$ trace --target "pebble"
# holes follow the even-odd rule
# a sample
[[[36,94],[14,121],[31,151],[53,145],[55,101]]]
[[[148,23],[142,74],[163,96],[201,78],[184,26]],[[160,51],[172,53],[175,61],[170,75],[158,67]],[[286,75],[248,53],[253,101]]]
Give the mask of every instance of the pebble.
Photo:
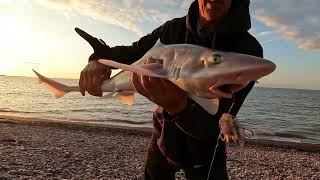
[[[14,124],[0,124],[0,137],[11,137],[0,139],[0,180],[13,179],[119,179],[123,180],[130,179],[142,179],[144,170],[144,164],[146,153],[146,145],[148,141],[149,135],[125,130],[107,129],[98,131],[87,129],[66,128],[46,126]],[[307,179],[320,180],[320,152],[310,152],[298,151],[291,149],[283,149],[272,147],[263,147],[252,145],[245,146],[245,156],[239,156],[240,148],[236,146],[230,146],[228,152],[228,162],[227,160],[228,173],[231,179]],[[183,170],[176,174],[176,179],[185,180]]]

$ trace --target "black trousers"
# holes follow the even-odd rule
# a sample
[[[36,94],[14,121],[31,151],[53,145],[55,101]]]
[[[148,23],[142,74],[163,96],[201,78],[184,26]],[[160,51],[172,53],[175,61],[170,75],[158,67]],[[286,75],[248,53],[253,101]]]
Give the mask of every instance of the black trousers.
[[[207,180],[208,173],[210,164],[198,167],[178,168],[168,162],[166,158],[161,152],[157,144],[157,138],[153,134],[148,147],[148,152],[146,161],[145,166],[145,180],[175,180],[175,173],[181,169],[185,172],[185,175],[188,180]],[[210,174],[210,180],[223,180],[228,179],[225,161],[220,163],[215,161],[215,165],[212,170]]]

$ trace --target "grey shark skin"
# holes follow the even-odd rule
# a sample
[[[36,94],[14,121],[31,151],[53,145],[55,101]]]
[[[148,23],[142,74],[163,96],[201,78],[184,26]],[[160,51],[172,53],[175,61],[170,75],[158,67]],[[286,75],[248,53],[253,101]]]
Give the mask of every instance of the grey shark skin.
[[[142,58],[131,65],[122,64],[111,60],[100,59],[99,62],[106,65],[123,70],[108,80],[104,81],[101,88],[103,92],[112,92],[103,97],[107,98],[119,98],[128,104],[132,104],[134,88],[132,87],[131,80],[132,72],[144,75],[167,79],[186,92],[189,96],[210,113],[215,114],[218,108],[219,98],[232,98],[233,94],[246,86],[251,81],[255,81],[271,73],[275,70],[276,66],[273,62],[258,57],[236,53],[219,51],[195,45],[184,44],[163,45],[159,39],[155,46],[148,51]],[[75,86],[73,87],[64,85],[60,83],[45,77],[34,71],[41,82],[45,84],[55,97],[60,97],[71,91],[79,91],[79,87]],[[144,63],[150,58],[156,59],[157,62],[148,64]]]

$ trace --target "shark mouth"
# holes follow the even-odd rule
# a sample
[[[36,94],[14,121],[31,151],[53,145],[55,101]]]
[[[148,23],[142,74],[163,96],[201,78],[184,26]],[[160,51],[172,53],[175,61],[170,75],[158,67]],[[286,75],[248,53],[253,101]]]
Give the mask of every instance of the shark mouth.
[[[246,86],[243,84],[226,84],[220,85],[214,84],[208,89],[215,94],[224,98],[231,98],[235,95],[233,94],[237,92]]]

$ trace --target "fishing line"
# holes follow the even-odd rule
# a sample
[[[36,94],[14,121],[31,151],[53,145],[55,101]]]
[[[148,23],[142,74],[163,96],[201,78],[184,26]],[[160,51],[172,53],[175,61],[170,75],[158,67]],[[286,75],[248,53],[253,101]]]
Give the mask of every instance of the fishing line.
[[[223,138],[221,136],[221,129],[219,124],[219,126],[220,131],[219,135],[216,140],[216,145],[214,149],[213,155],[209,169],[206,180],[210,180],[211,171],[213,168],[213,164],[216,154],[216,152],[218,148],[219,143],[219,139]],[[235,103],[235,97],[233,97],[233,101],[231,106],[228,112],[230,115],[231,110],[233,107]],[[220,122],[219,123],[220,125]]]
[[[207,180],[211,179],[210,178],[211,170],[212,169],[214,160],[218,146],[219,142],[219,140],[221,137],[220,133],[218,137],[216,140],[216,145],[214,150],[213,157],[211,161],[211,162],[208,173],[207,178]]]
[[[213,163],[215,158],[219,143],[219,139],[223,140],[222,139],[222,133],[220,125],[220,119],[219,121],[219,127],[220,131],[219,135],[216,140],[216,145],[214,149],[213,155],[209,169],[208,174],[206,179],[208,180],[210,179],[211,171],[213,168]],[[229,115],[235,103],[235,97],[233,97],[233,101],[231,106],[228,112]],[[251,129],[242,128],[245,130],[249,130],[251,133],[251,137],[255,136],[254,135],[254,131]],[[234,117],[233,119],[235,119]]]

